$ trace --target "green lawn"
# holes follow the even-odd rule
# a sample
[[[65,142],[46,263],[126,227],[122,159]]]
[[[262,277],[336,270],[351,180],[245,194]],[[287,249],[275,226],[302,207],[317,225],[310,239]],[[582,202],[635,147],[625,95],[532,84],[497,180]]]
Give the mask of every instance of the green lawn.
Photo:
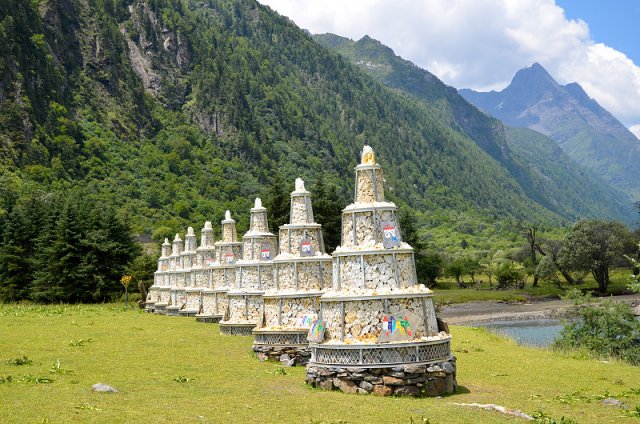
[[[610,394],[619,398],[632,409],[640,404],[640,368],[616,362],[607,363],[543,350],[522,347],[479,329],[453,327],[453,348],[458,359],[459,393],[440,399],[384,398],[352,395],[311,389],[304,385],[304,368],[283,368],[276,364],[259,362],[251,353],[251,337],[219,336],[218,325],[196,323],[193,318],[155,316],[113,305],[79,306],[30,306],[0,305],[0,376],[13,378],[12,382],[0,383],[0,423],[135,422],[196,423],[200,422],[311,423],[329,422],[338,423],[423,423],[423,416],[432,423],[509,422],[518,421],[495,412],[473,410],[452,403],[493,403],[531,413],[542,411],[555,418],[570,417],[581,423],[640,422],[617,408],[602,405],[599,398]],[[121,391],[116,394],[93,393],[90,386],[98,382],[108,383]],[[17,366],[7,362],[25,355],[33,364]],[[50,373],[54,363],[59,360],[62,372]],[[38,377],[55,379],[50,383],[36,383]]]

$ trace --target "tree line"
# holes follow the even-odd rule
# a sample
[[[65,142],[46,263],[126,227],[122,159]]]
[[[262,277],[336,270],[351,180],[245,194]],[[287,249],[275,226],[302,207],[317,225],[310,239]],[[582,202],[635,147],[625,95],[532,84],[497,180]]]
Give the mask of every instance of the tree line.
[[[140,246],[133,240],[130,227],[123,217],[118,216],[116,209],[106,201],[76,188],[67,191],[45,192],[40,190],[19,192],[5,190],[4,196],[0,196],[0,229],[0,301],[11,302],[26,300],[48,303],[55,302],[73,303],[110,301],[121,292],[120,279],[128,265],[141,254]],[[4,189],[9,188],[4,180]]]

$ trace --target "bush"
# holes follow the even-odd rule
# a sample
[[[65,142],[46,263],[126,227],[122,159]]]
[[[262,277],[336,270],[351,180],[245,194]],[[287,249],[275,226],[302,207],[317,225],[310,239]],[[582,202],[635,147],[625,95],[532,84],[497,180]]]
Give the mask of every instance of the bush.
[[[640,365],[640,321],[636,320],[630,306],[624,303],[618,303],[608,299],[596,304],[587,296],[577,294],[577,290],[570,293],[575,305],[573,311],[578,320],[567,324],[554,344],[555,347],[565,350],[582,349],[597,357],[610,357],[620,359],[635,365]]]
[[[495,274],[496,278],[498,282],[498,288],[503,289],[516,287],[517,288],[523,288],[525,275],[522,271],[517,270],[511,263],[505,263],[499,266]]]

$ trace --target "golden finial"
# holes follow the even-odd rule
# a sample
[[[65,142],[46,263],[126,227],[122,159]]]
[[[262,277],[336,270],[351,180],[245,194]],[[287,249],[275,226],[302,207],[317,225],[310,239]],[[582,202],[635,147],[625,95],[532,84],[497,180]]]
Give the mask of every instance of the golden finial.
[[[375,160],[375,156],[373,150],[370,146],[366,145],[365,145],[362,152],[361,159],[361,164],[364,165],[374,165],[376,164]]]

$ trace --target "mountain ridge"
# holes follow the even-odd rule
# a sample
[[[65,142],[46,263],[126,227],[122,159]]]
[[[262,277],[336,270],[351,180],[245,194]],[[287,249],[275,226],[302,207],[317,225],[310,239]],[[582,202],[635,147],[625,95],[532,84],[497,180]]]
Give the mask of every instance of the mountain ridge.
[[[509,86],[499,92],[495,91],[484,93],[466,89],[459,90],[460,94],[476,106],[509,125],[533,129],[555,140],[567,154],[580,164],[591,169],[612,185],[630,195],[635,201],[640,200],[640,171],[636,165],[640,159],[640,141],[610,113],[589,96],[578,83],[570,83],[563,86],[557,83],[540,64],[537,63],[516,72]]]
[[[320,43],[335,50],[385,84],[415,97],[434,108],[441,107],[436,113],[452,127],[458,127],[481,148],[504,166],[526,191],[529,197],[553,211],[573,220],[586,216],[607,217],[631,223],[636,219],[630,200],[626,196],[610,187],[591,173],[581,169],[561,151],[559,155],[546,161],[546,171],[540,156],[528,140],[534,139],[541,143],[540,150],[550,152],[552,147],[549,143],[557,146],[552,140],[535,137],[528,133],[511,131],[496,119],[486,115],[460,96],[455,88],[447,86],[431,73],[396,55],[393,50],[367,35],[356,41],[333,34],[320,34],[313,37]],[[540,64],[533,64],[528,72],[524,72],[514,77],[519,87],[526,87],[532,73],[538,75],[534,78],[540,83],[552,87],[557,84]],[[518,137],[523,137],[525,146],[518,146]],[[533,159],[536,163],[535,170],[528,161]],[[556,177],[553,181],[546,176],[545,172]],[[566,179],[574,180],[574,186],[568,185]],[[565,197],[560,187],[569,191]],[[586,199],[596,204],[589,205]],[[518,154],[514,155],[514,149],[518,150]]]

